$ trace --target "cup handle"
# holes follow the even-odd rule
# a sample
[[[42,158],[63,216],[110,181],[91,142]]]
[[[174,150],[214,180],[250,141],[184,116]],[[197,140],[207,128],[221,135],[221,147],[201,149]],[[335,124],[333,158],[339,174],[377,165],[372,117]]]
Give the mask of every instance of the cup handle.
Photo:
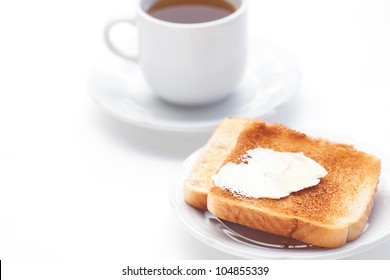
[[[136,22],[136,17],[134,14],[133,16],[114,19],[110,20],[106,25],[104,29],[104,40],[110,50],[117,55],[123,58],[136,62],[138,61],[139,57],[137,53],[131,54],[125,52],[114,44],[111,39],[110,34],[111,30],[116,24],[121,23],[125,23],[129,24],[134,28],[135,28]]]

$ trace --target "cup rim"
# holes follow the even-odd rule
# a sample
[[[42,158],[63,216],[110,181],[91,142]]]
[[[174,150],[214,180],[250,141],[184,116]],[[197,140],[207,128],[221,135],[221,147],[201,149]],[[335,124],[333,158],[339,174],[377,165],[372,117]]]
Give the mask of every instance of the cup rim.
[[[159,19],[152,16],[147,13],[143,8],[141,4],[142,0],[139,0],[137,6],[137,13],[145,19],[150,22],[163,26],[172,28],[193,29],[208,27],[219,25],[231,21],[240,16],[244,13],[247,7],[247,0],[242,0],[241,4],[237,10],[230,14],[222,18],[215,20],[197,23],[181,23],[171,22]]]

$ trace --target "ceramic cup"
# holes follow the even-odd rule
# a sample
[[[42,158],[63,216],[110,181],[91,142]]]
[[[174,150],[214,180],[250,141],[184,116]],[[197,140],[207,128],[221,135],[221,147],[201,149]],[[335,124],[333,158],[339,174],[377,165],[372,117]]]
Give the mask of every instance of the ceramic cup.
[[[220,19],[198,23],[176,23],[160,20],[147,13],[148,8],[158,0],[139,0],[136,6],[136,12],[133,17],[114,19],[107,24],[104,33],[105,42],[112,52],[124,58],[138,63],[145,79],[157,96],[169,102],[180,105],[201,105],[213,103],[233,93],[240,81],[245,71],[247,51],[247,24],[246,17],[247,5],[246,0],[227,0],[236,8],[234,12]],[[117,23],[127,23],[133,26],[137,32],[137,41],[134,47],[140,51],[131,56],[114,44],[110,38],[110,31]]]

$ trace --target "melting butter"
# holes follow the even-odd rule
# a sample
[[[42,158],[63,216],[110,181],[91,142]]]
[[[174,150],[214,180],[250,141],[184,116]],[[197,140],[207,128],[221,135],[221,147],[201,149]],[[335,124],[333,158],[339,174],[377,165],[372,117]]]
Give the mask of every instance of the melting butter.
[[[288,196],[293,192],[317,185],[323,177],[327,175],[327,171],[317,162],[301,153],[281,152],[277,152],[271,149],[255,148],[257,149],[248,150],[242,158],[242,162],[238,164],[230,162],[221,167],[218,173],[212,177],[215,185],[219,187],[228,189],[233,192],[247,197],[260,198],[272,198],[276,199]]]

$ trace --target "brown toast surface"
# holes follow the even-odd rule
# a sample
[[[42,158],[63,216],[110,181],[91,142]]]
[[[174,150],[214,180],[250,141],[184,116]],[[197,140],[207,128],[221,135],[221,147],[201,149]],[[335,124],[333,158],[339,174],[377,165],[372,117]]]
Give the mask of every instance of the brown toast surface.
[[[373,156],[357,150],[352,146],[343,144],[333,143],[323,139],[316,139],[278,124],[269,124],[260,121],[252,122],[246,124],[241,132],[232,151],[223,162],[240,162],[241,156],[245,154],[248,150],[261,147],[271,149],[280,152],[302,152],[323,166],[329,172],[318,185],[313,187],[302,190],[280,199],[252,198],[238,196],[225,189],[217,187],[212,187],[209,192],[207,202],[208,210],[218,217],[253,228],[276,234],[287,236],[322,247],[340,247],[347,241],[353,240],[360,236],[364,229],[372,209],[380,172],[380,161]]]

